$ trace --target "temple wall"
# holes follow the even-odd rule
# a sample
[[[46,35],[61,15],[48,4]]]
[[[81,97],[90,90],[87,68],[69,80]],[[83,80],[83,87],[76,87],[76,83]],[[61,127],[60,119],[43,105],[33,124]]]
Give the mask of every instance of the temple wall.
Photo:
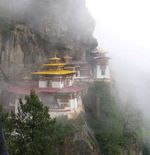
[[[69,102],[70,105],[72,110],[79,108],[78,107],[78,105],[77,98],[73,98],[75,99],[70,99]]]
[[[39,88],[46,88],[48,85],[47,81],[39,81]]]
[[[56,81],[52,81],[52,88],[63,88],[64,86],[64,82]]]
[[[102,76],[100,65],[97,65],[95,72],[95,78],[100,79],[107,78],[105,79],[110,79],[109,66],[106,66],[105,74],[103,75]]]

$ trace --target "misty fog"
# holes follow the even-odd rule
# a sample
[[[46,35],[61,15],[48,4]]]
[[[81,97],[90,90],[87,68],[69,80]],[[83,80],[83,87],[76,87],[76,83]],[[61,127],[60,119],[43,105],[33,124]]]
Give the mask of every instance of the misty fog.
[[[44,1],[36,0],[0,0],[0,17],[6,19],[18,21],[22,23],[25,23],[34,28],[34,30],[45,31],[41,28],[44,27],[45,22],[47,25],[51,19],[51,18],[55,16],[57,20],[60,17],[58,16],[62,10],[59,7],[59,2],[57,7],[57,2],[53,4],[53,0],[42,0]]]
[[[149,102],[150,90],[149,92],[150,86],[150,47],[149,41],[150,39],[150,25],[149,16],[150,12],[148,7],[150,2],[147,0],[113,0],[115,1],[107,0],[87,0],[87,6],[89,9],[96,22],[96,27],[94,35],[99,40],[99,46],[103,48],[108,51],[111,58],[110,65],[113,78],[117,84],[123,103],[127,102],[129,98],[134,98],[134,104],[138,105],[146,115],[149,115],[150,101]],[[54,15],[58,16],[58,12],[63,10],[59,10],[56,6],[52,6],[52,1],[45,0],[41,2],[45,2],[47,7],[43,7],[39,0],[0,0],[0,17],[5,17],[26,20],[30,22],[34,22],[34,26],[38,23],[42,23],[49,14],[49,7],[51,4],[51,11],[53,8]]]
[[[126,103],[131,97],[134,101],[134,104],[139,107],[146,116],[150,117],[149,108],[150,110],[150,48],[150,23],[149,16],[150,12],[149,8],[150,2],[146,0],[113,0],[115,1],[108,0],[102,1],[104,0],[87,0],[87,6],[95,19],[96,23],[95,37],[98,38],[99,46],[103,48],[108,51],[111,58],[112,58],[110,64],[112,74],[113,78],[117,84],[121,98],[123,103]]]

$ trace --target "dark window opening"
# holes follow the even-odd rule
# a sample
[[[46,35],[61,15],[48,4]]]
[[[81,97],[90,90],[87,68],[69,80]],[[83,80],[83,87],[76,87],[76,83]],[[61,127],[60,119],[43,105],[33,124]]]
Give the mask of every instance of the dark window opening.
[[[101,74],[104,75],[105,75],[105,70],[101,70]]]

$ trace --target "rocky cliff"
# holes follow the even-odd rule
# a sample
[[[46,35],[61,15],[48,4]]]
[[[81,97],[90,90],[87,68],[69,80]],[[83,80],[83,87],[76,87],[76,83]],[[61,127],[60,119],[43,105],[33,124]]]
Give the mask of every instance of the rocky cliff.
[[[1,81],[5,80],[11,82],[18,80],[30,75],[32,71],[40,67],[39,65],[48,59],[46,58],[52,56],[56,53],[60,56],[68,54],[77,60],[85,59],[85,55],[97,46],[97,41],[92,36],[94,29],[95,24],[93,19],[89,13],[85,5],[85,0],[30,0],[30,3],[28,0],[24,1],[25,3],[21,4],[22,0],[19,2],[15,0],[3,0],[0,3],[0,71],[0,75]],[[82,116],[82,122],[78,119],[71,122],[76,129],[73,134],[65,138],[64,146],[60,150],[59,154],[72,155],[98,155],[99,153],[96,141],[91,130],[86,124],[86,118]]]
[[[16,0],[1,0],[0,5],[0,73],[4,77],[2,78],[8,81],[19,80],[24,77],[30,75],[30,71],[37,69],[42,62],[48,60],[46,59],[56,53],[60,56],[67,53],[77,60],[84,59],[89,52],[97,46],[97,42],[92,36],[95,24],[93,19],[89,13],[84,0],[25,0],[27,1],[22,0],[16,3]],[[139,145],[134,134],[124,132],[123,117],[120,113],[120,110],[116,108],[109,92],[111,90],[109,86],[100,83],[91,87],[85,97],[84,104],[85,105],[86,117],[81,117],[82,121],[80,123],[80,117],[72,122],[77,130],[70,136],[66,137],[63,148],[60,150],[60,154],[71,155],[100,155],[100,150],[106,155],[140,155]],[[131,134],[134,138],[129,138]],[[127,134],[127,136],[123,136],[123,134]]]
[[[19,13],[19,9],[22,6],[15,5],[14,0],[13,0],[8,3],[12,7],[7,7],[7,9],[1,9],[0,28],[0,61],[1,67],[6,75],[8,75],[10,79],[18,78],[18,75],[23,74],[28,71],[33,69],[36,65],[34,64],[39,64],[44,61],[46,57],[54,54],[54,52],[59,53],[59,56],[68,53],[75,59],[83,59],[84,55],[93,49],[97,46],[97,41],[93,38],[92,34],[95,26],[93,18],[91,17],[85,4],[85,0],[72,0],[74,1],[66,0],[46,0],[42,1],[38,0],[33,0],[29,3],[25,3],[25,5]],[[1,5],[0,7],[6,8],[6,5]]]

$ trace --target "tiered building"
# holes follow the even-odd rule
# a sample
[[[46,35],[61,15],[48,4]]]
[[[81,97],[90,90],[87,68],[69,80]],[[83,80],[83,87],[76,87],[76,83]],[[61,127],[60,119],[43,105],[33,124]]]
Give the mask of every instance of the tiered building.
[[[73,114],[78,113],[82,110],[82,105],[81,94],[83,89],[80,85],[81,83],[77,85],[78,81],[87,81],[88,78],[92,81],[97,80],[110,80],[110,77],[108,63],[109,57],[106,56],[106,53],[97,52],[93,52],[91,55],[91,63],[84,61],[73,61],[71,56],[66,55],[62,58],[60,58],[55,55],[54,57],[50,58],[48,63],[42,64],[43,68],[42,70],[38,70],[32,73],[32,80],[24,80],[18,84],[10,85],[6,91],[8,92],[10,97],[8,102],[11,106],[15,107],[15,112],[17,112],[18,104],[19,103],[18,98],[22,97],[22,98],[26,95],[30,94],[30,91],[33,90],[37,93],[39,97],[45,105],[49,107],[49,112],[52,117],[64,116],[71,117]]]
[[[106,56],[106,52],[93,51],[95,52],[91,53],[92,55],[93,61],[92,59],[93,69],[93,73],[94,77],[92,78],[99,80],[106,80],[110,81],[110,77],[109,64],[109,60],[110,58]]]
[[[44,103],[49,107],[49,112],[52,117],[62,116],[62,115],[70,117],[74,113],[78,113],[80,110],[82,105],[81,102],[81,90],[83,90],[79,87],[74,85],[74,80],[76,72],[75,69],[76,67],[72,65],[72,68],[68,69],[64,67],[66,66],[67,68],[67,64],[68,60],[63,61],[62,59],[55,56],[55,57],[49,59],[49,63],[41,65],[45,68],[43,70],[35,72],[32,73],[34,78],[38,82],[28,82],[28,85],[24,86],[19,85],[11,86],[7,89],[8,92],[13,93],[13,97],[10,102],[12,106],[14,102],[15,110],[17,113],[18,102],[18,98],[26,95],[30,93],[31,90],[34,90],[38,95],[43,102]],[[29,83],[34,83],[34,85],[30,85]]]
[[[48,87],[55,88],[62,88],[70,86],[72,86],[74,81],[74,74],[77,73],[73,70],[70,70],[64,69],[64,67],[66,64],[61,62],[61,59],[55,56],[56,57],[50,58],[50,62],[51,63],[45,64],[42,65],[48,67],[48,69],[43,71],[34,72],[34,73],[32,74],[40,76],[39,77],[39,88],[44,88]]]
[[[81,89],[78,87],[73,86],[74,82],[74,76],[76,73],[76,71],[74,69],[75,67],[69,69],[65,69],[65,66],[68,61],[69,61],[70,57],[66,57],[65,63],[59,58],[55,56],[55,57],[49,59],[51,63],[45,64],[42,65],[48,67],[47,70],[35,72],[34,71],[33,75],[38,75],[39,79],[39,88],[45,92],[50,92],[50,90],[52,94],[55,93],[54,95],[57,103],[58,104],[57,108],[50,108],[50,111],[53,112],[57,111],[58,112],[69,112],[69,111],[71,112],[77,109],[78,107],[78,99],[80,99],[80,95]],[[45,88],[47,89],[44,89]]]

